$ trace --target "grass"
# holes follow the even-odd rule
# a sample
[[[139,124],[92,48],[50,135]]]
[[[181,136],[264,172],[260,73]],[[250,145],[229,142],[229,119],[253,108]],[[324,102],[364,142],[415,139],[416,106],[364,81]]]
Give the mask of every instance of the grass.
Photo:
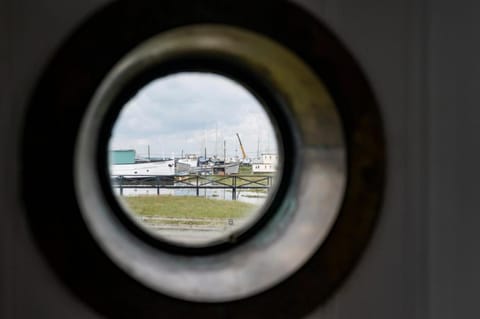
[[[257,207],[256,205],[235,201],[208,199],[200,197],[182,196],[134,196],[130,197],[122,197],[122,199],[127,205],[131,211],[140,216],[150,217],[155,216],[169,218],[203,218],[207,219],[224,218],[238,218],[245,217]]]
[[[241,165],[239,168],[239,174],[237,175],[251,175],[252,173],[252,166],[250,165]]]

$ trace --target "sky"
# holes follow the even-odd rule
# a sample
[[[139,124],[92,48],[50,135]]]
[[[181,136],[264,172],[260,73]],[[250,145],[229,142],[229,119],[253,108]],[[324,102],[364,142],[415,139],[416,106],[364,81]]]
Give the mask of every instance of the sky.
[[[151,157],[163,157],[180,156],[183,150],[184,154],[192,154],[203,155],[206,146],[208,156],[218,155],[222,159],[225,140],[227,157],[242,156],[236,134],[239,133],[248,157],[255,158],[258,153],[277,152],[277,143],[273,127],[263,107],[254,96],[239,84],[223,76],[210,73],[196,73],[184,72],[156,79],[145,86],[124,106],[114,126],[109,146],[110,150],[135,149],[138,156],[147,156],[149,146]]]

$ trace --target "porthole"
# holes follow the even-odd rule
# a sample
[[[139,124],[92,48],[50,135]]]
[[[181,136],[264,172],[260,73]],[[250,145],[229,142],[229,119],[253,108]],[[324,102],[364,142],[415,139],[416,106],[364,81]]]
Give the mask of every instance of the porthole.
[[[268,288],[297,269],[315,250],[327,235],[338,213],[346,181],[345,150],[340,120],[332,100],[323,84],[296,56],[275,42],[246,30],[225,26],[200,25],[176,29],[157,36],[142,44],[118,63],[97,92],[82,123],[76,153],[76,185],[82,211],[91,230],[113,260],[143,283],[162,292],[188,300],[215,302],[243,298]],[[233,76],[252,88],[276,120],[283,125],[283,140],[289,141],[285,152],[290,158],[279,184],[279,190],[268,204],[267,213],[250,225],[221,239],[212,239],[220,245],[209,245],[204,241],[199,243],[212,249],[194,250],[200,245],[180,239],[171,240],[163,232],[163,241],[156,241],[151,232],[143,232],[116,211],[106,186],[102,184],[102,165],[102,138],[109,126],[105,125],[125,99],[125,92],[140,92],[135,89],[159,74],[169,74],[180,69],[213,70]],[[196,265],[182,262],[178,255],[172,254],[172,248],[177,254],[196,254]],[[174,266],[192,279],[189,284],[177,282],[178,276],[170,270]],[[266,267],[271,270],[253,281],[251,275]],[[299,121],[299,127],[291,120],[304,117],[315,120]],[[160,249],[153,251],[144,247],[146,242]],[[169,119],[170,123],[183,120],[184,114],[177,119]],[[246,260],[240,265],[235,261],[237,257]],[[134,233],[139,238],[134,240],[127,233]],[[271,161],[271,154],[263,156]],[[239,279],[231,283],[232,276]],[[266,233],[270,238],[265,242]],[[268,168],[266,164],[257,166]],[[284,73],[292,74],[285,78]],[[217,267],[224,264],[223,270]]]
[[[356,62],[335,36],[302,9],[286,1],[231,1],[221,7],[217,1],[185,1],[121,0],[107,6],[80,26],[52,59],[35,90],[25,122],[22,172],[24,200],[30,226],[38,245],[58,277],[80,298],[105,316],[117,318],[133,311],[140,317],[151,317],[161,313],[174,317],[197,315],[204,317],[256,318],[289,316],[300,318],[325,301],[346,277],[368,242],[381,202],[385,156],[381,117],[371,90]],[[112,185],[111,151],[128,150],[138,145],[110,147],[116,121],[124,106],[150,82],[183,74],[212,74],[227,78],[244,88],[258,100],[273,127],[276,139],[280,175],[271,186],[272,193],[255,219],[244,228],[227,236],[198,244],[175,240],[141,227],[118,198],[119,185]],[[60,179],[47,179],[37,167],[49,167],[51,157],[37,154],[62,154],[62,160],[57,163],[59,171],[71,172]],[[260,171],[272,170],[273,163],[250,163]],[[137,176],[153,173],[151,169],[136,168],[132,174]],[[46,201],[52,188],[59,190],[55,201]],[[276,155],[265,152],[266,161],[276,160]],[[147,190],[148,196],[157,197],[157,188]],[[235,225],[236,219],[227,218],[225,227]],[[142,194],[143,188],[133,188],[132,192]],[[175,168],[175,162],[167,164],[169,170]],[[197,178],[209,177],[200,173]]]
[[[175,245],[194,247],[209,246],[224,242],[234,242],[264,215],[276,191],[277,183],[281,178],[283,154],[278,154],[283,149],[277,140],[278,125],[274,124],[256,97],[240,84],[222,75],[204,72],[181,72],[154,79],[143,87],[123,105],[114,122],[108,148],[111,185],[122,210],[142,229],[152,236]],[[260,171],[257,162],[273,163]],[[137,174],[136,168],[143,168],[145,173]]]

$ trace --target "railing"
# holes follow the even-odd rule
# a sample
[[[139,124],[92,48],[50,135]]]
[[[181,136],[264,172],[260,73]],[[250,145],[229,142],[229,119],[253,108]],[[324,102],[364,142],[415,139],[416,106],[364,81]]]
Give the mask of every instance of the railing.
[[[210,175],[180,175],[158,176],[148,176],[124,175],[122,176],[111,176],[112,180],[112,187],[119,189],[120,195],[123,195],[125,189],[155,188],[159,196],[161,189],[192,189],[196,190],[196,196],[200,196],[200,189],[228,189],[232,191],[232,200],[236,200],[238,191],[244,189],[263,189],[268,190],[273,184],[273,176],[267,175],[232,175],[228,176]]]

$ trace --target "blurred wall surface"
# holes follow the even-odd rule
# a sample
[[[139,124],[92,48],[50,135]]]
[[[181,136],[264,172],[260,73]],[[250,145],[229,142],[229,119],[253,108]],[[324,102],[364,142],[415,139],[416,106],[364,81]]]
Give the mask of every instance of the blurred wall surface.
[[[320,305],[308,318],[352,319],[371,318],[416,318],[420,319],[471,318],[480,316],[477,299],[480,282],[480,231],[480,205],[477,201],[480,193],[480,110],[477,99],[480,87],[480,43],[478,39],[480,2],[471,1],[423,0],[295,0],[328,25],[354,55],[370,81],[379,102],[385,125],[388,151],[387,189],[380,218],[368,248],[348,279],[325,304]],[[79,24],[109,0],[0,0],[0,281],[0,318],[100,318],[98,314],[73,295],[54,274],[36,248],[23,213],[19,184],[22,123],[28,99],[37,79],[55,50]]]

